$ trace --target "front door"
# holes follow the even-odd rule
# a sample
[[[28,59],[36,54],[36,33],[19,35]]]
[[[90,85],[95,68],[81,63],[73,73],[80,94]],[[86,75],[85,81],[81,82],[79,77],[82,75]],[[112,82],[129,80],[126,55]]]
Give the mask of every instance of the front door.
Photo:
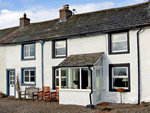
[[[96,72],[95,77],[96,80],[95,81],[96,86],[95,84],[96,88],[95,87],[96,90],[96,103],[100,103],[102,100],[102,90],[101,92],[103,85],[103,74],[102,76],[103,72],[103,68],[95,68],[95,74]]]
[[[7,96],[15,96],[15,71],[13,70],[7,70],[7,77],[8,75],[7,84]]]

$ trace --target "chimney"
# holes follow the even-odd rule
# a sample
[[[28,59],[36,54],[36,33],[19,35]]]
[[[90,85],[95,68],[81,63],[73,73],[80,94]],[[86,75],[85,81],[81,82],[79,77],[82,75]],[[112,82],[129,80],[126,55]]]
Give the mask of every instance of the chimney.
[[[22,18],[20,18],[20,27],[25,26],[29,24],[30,24],[30,19],[28,18],[26,18],[26,14],[25,12]]]
[[[69,5],[67,4],[62,6],[64,7],[63,8],[59,10],[60,14],[60,22],[65,21],[72,15],[72,11],[70,10],[69,9]]]

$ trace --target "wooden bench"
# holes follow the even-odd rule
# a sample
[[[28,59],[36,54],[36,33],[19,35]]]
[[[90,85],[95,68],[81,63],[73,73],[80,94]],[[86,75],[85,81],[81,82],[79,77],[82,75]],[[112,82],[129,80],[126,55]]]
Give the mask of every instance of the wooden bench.
[[[19,100],[21,100],[21,96],[24,96],[25,100],[27,95],[29,97],[27,98],[32,97],[33,102],[34,100],[35,95],[37,98],[37,93],[39,92],[39,88],[35,87],[31,86],[33,87],[27,87],[26,86],[25,91],[21,91],[19,92],[20,96],[19,94]]]

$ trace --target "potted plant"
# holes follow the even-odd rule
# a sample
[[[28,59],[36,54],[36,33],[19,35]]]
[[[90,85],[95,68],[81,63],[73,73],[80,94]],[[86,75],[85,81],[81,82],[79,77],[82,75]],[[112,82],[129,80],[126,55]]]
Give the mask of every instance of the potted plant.
[[[124,92],[124,89],[122,88],[118,88],[117,91],[120,92]]]

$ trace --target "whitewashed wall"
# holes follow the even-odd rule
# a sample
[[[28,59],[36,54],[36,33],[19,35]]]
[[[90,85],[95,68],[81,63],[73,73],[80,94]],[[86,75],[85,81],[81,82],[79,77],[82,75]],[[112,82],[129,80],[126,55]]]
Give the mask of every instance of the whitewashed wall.
[[[6,74],[6,70],[5,72],[6,67],[5,58],[6,53],[5,52],[5,46],[1,46],[0,49],[0,92],[1,90],[4,94],[6,91],[6,75],[5,77]]]
[[[150,85],[150,42],[149,44],[150,40],[150,30],[148,27],[143,29],[142,30],[140,33],[140,58],[141,62],[140,60],[141,67],[140,65],[141,71],[141,101],[143,101],[150,102],[150,89],[149,91]]]
[[[105,53],[103,59],[104,59],[103,66],[103,76],[104,86],[102,92],[102,101],[105,102],[115,102],[119,103],[120,101],[120,94],[117,92],[109,92],[109,64],[113,64],[130,63],[130,79],[131,91],[129,92],[123,93],[123,103],[137,103],[138,99],[138,80],[137,75],[138,77],[137,68],[137,43],[136,34],[138,30],[139,29],[135,30],[131,30],[129,33],[130,53],[128,54],[108,55],[108,34],[103,34],[98,36],[94,36],[82,38],[77,38],[69,39],[67,40],[68,50],[68,56],[74,54],[93,53],[99,52],[103,52]],[[64,58],[52,59],[52,45],[51,41],[44,43],[44,85],[48,85],[48,86],[52,87],[52,66],[57,66],[60,62],[64,60]],[[85,95],[85,92],[74,92],[64,93],[64,91],[60,91],[60,104],[69,104],[88,105],[87,100],[82,100],[82,95]],[[78,102],[77,104],[76,100],[75,95],[79,95],[77,94],[81,95],[81,97],[82,103]],[[68,100],[64,101],[65,97],[70,97]],[[89,96],[87,96],[88,101],[89,103]]]
[[[16,77],[19,72],[20,81],[21,83],[21,68],[26,67],[36,67],[36,87],[39,87],[41,90],[42,86],[42,81],[41,66],[41,44],[39,43],[34,44],[36,45],[36,60],[29,60],[21,61],[21,45],[6,46],[6,69],[15,69],[16,75]],[[27,86],[21,86],[21,90],[24,91],[25,87],[29,87]],[[15,93],[17,94],[17,92]],[[15,96],[17,97],[17,95]]]

